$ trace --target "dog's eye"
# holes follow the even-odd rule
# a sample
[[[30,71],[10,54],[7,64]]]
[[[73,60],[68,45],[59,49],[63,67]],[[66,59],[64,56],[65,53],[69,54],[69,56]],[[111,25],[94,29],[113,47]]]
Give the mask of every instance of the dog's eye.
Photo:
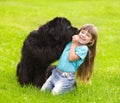
[[[67,26],[67,29],[71,28],[71,26]]]

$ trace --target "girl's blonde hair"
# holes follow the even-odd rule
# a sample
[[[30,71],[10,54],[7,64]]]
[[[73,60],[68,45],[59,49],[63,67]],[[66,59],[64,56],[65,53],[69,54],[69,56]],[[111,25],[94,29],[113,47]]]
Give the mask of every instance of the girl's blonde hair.
[[[77,74],[76,72],[76,77],[77,81],[83,81],[85,83],[89,83],[93,72],[94,66],[94,60],[96,55],[96,51],[97,37],[98,34],[97,29],[93,24],[87,24],[83,25],[80,29],[80,31],[83,30],[88,30],[88,31],[92,36],[92,42],[88,44],[89,51],[88,52],[84,62],[78,69]]]

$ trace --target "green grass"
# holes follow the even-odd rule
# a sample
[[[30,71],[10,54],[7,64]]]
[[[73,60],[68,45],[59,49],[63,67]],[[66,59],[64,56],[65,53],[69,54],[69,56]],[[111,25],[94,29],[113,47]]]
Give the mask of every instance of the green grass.
[[[120,11],[119,13],[120,8],[119,3],[120,5],[120,0],[62,0],[0,0],[0,103],[120,103],[120,45]],[[92,80],[92,85],[78,84],[78,90],[70,92],[70,93],[58,96],[54,96],[49,93],[42,93],[39,89],[32,86],[22,87],[18,84],[16,76],[16,66],[20,59],[20,53],[23,42],[28,33],[34,29],[38,28],[38,26],[43,24],[57,16],[61,16],[66,17],[72,22],[73,26],[80,28],[84,23],[92,23],[97,26],[99,31],[99,35],[97,47],[97,55],[95,61],[95,68]]]

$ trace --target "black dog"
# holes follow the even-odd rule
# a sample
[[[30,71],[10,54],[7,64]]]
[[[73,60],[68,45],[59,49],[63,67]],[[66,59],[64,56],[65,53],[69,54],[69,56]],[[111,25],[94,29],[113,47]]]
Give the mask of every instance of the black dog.
[[[17,68],[17,72],[18,80],[21,85],[25,85],[30,84],[34,85],[38,87],[41,87],[45,81],[46,75],[50,64],[59,59],[60,56],[65,46],[72,38],[72,36],[78,33],[78,29],[72,26],[70,22],[70,21],[63,17],[57,17],[52,20],[41,26],[40,26],[38,30],[35,30],[30,33],[24,42],[22,49],[22,53],[21,60],[18,64]]]

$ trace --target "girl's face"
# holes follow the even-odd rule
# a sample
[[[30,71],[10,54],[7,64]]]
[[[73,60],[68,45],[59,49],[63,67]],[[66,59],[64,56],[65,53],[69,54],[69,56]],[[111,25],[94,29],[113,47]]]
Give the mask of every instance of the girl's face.
[[[91,42],[92,42],[92,37],[91,33],[88,32],[88,30],[81,30],[79,34],[78,34],[80,38],[79,42],[82,44],[87,44]]]

